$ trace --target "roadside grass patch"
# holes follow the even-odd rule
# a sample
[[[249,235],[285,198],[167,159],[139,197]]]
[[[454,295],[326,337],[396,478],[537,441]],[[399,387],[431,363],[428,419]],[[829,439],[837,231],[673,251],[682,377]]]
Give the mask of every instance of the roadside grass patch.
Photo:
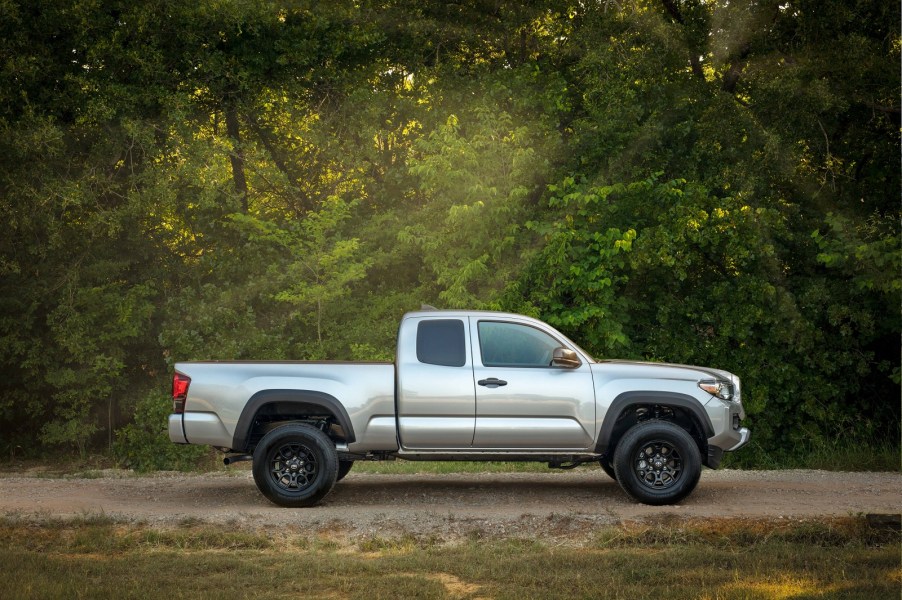
[[[900,472],[902,465],[900,458],[900,447],[897,440],[857,440],[840,437],[834,440],[814,442],[809,444],[796,446],[784,451],[775,451],[765,448],[753,440],[738,453],[725,453],[721,468],[768,470],[806,469],[846,472]]]
[[[358,542],[357,546],[360,552],[371,555],[384,556],[390,554],[406,554],[422,547],[417,537],[409,534],[405,534],[399,537],[392,537],[372,536],[364,539]],[[429,544],[429,539],[424,542]]]
[[[160,529],[107,519],[43,520],[0,519],[0,580],[5,598],[58,597],[122,598],[127,597],[222,598],[303,596],[321,598],[578,598],[582,597],[639,598],[870,598],[897,597],[902,581],[899,550],[900,532],[869,526],[863,517],[798,520],[735,519],[681,520],[673,519],[599,527],[585,544],[560,544],[551,539],[474,536],[451,542],[433,536],[419,537],[405,533],[392,537],[371,536],[344,543],[319,539],[316,533],[293,531],[272,535],[262,530],[191,523],[175,529]]]
[[[628,522],[616,527],[598,529],[591,545],[598,548],[655,548],[679,546],[703,546],[717,549],[734,550],[738,548],[748,549],[766,545],[781,546],[798,545],[816,548],[848,547],[857,545],[876,547],[900,543],[900,532],[887,528],[872,528],[864,517],[805,519],[754,519],[730,518],[681,519],[677,517],[669,516],[665,518],[641,522]]]

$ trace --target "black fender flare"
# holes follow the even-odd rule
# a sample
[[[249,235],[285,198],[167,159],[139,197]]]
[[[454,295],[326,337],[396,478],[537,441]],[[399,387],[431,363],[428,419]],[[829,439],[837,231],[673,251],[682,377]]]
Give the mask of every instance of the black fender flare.
[[[348,444],[356,440],[350,418],[345,408],[338,399],[327,393],[311,390],[263,390],[253,395],[243,409],[237,423],[233,438],[232,450],[243,451],[246,444],[256,415],[262,407],[274,403],[281,403],[310,405],[323,408],[327,412],[332,414],[344,431]]]
[[[702,428],[706,439],[712,437],[715,433],[710,419],[699,400],[689,395],[675,392],[655,391],[628,391],[618,395],[608,408],[603,421],[596,446],[596,452],[600,454],[605,453],[608,449],[613,431],[618,417],[623,411],[631,406],[653,404],[676,407],[688,410],[695,418]]]

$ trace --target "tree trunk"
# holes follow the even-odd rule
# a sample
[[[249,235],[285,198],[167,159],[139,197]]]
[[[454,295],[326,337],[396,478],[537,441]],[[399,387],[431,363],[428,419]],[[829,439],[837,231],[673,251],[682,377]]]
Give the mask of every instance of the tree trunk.
[[[705,77],[699,57],[700,51],[692,47],[692,43],[687,40],[687,45],[690,46],[689,50],[690,54],[689,59],[691,70],[694,76],[704,81]],[[661,0],[664,7],[673,20],[681,25],[685,25],[685,20],[679,8],[674,0]]]
[[[232,151],[230,154],[230,159],[233,175],[234,187],[240,198],[242,211],[246,214],[248,211],[248,191],[247,182],[245,174],[243,149],[241,143],[240,130],[240,126],[237,109],[233,106],[228,106],[225,111],[225,117],[227,134],[232,144]]]

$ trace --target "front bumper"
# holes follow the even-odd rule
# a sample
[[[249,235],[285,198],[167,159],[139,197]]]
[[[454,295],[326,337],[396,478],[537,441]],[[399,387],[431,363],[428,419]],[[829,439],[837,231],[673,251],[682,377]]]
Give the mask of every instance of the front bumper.
[[[710,468],[715,469],[719,468],[721,462],[726,451],[734,451],[739,449],[748,443],[751,434],[749,428],[742,427],[737,430],[731,430],[729,436],[720,436],[722,441],[727,441],[727,444],[719,445],[714,445],[709,442],[707,456],[704,457],[703,463]]]
[[[740,436],[740,439],[738,443],[731,447],[726,449],[726,451],[734,451],[739,449],[745,445],[749,442],[751,433],[749,429],[745,427],[741,427],[738,432]]]

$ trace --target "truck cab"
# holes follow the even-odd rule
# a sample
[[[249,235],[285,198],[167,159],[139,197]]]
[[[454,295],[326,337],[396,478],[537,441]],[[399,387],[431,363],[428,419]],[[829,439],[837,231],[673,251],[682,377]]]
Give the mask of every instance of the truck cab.
[[[592,448],[596,434],[596,402],[590,358],[572,342],[540,321],[516,315],[493,313],[449,313],[439,315],[419,312],[407,315],[402,322],[398,343],[398,429],[401,448],[405,450],[431,451],[449,449],[495,452],[530,450],[585,451]]]

